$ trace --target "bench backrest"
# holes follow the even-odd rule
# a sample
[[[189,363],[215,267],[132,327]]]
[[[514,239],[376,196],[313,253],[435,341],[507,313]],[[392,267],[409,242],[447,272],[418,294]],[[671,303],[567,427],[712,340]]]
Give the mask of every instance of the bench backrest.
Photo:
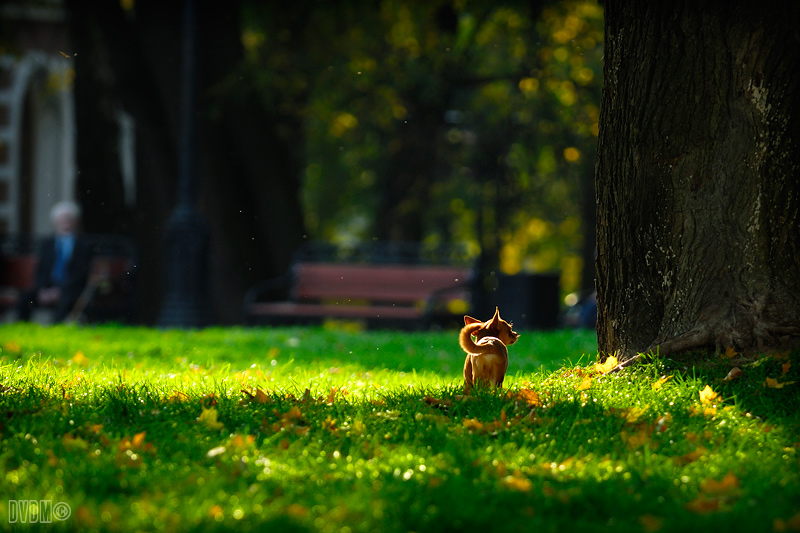
[[[23,290],[33,286],[38,258],[30,253],[21,255],[12,255],[3,257],[0,267],[0,286]],[[118,278],[129,274],[132,258],[125,256],[96,256],[92,258],[89,276],[101,279]]]
[[[471,277],[471,269],[464,267],[407,265],[378,265],[315,263],[297,263],[294,267],[295,282],[293,295],[296,300],[315,300],[346,299],[403,304],[414,304],[427,299],[433,292],[467,283]]]

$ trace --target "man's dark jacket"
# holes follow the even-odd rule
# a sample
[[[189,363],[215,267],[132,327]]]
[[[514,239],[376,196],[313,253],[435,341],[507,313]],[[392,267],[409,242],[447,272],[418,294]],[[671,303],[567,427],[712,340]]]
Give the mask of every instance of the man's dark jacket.
[[[72,255],[66,268],[64,280],[56,285],[51,279],[51,275],[55,261],[55,237],[51,236],[42,240],[38,253],[38,261],[33,288],[24,297],[35,302],[37,292],[41,289],[58,285],[61,290],[61,299],[56,309],[54,320],[59,323],[68,315],[87,283],[92,254],[91,246],[83,236],[78,235],[75,239]]]

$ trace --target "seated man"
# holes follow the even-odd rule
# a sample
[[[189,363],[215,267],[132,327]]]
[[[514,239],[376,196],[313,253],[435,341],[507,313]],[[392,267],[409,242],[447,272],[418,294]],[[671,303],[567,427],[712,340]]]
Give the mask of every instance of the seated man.
[[[21,294],[17,306],[18,320],[29,321],[34,308],[39,306],[54,307],[55,311],[53,319],[56,323],[64,320],[73,308],[87,281],[91,258],[91,249],[79,232],[80,208],[75,202],[65,201],[56,204],[51,211],[51,220],[55,231],[54,235],[44,240],[38,252],[38,263],[33,287]]]

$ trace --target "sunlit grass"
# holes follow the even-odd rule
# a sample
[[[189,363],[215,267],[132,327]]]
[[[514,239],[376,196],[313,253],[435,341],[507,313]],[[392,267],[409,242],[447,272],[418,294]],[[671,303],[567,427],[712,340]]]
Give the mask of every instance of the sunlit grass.
[[[772,356],[751,364],[725,358],[718,367],[698,368],[666,360],[609,376],[594,367],[594,335],[584,332],[525,333],[511,349],[511,366],[504,391],[479,391],[473,398],[461,396],[461,356],[454,333],[349,332],[318,329],[214,329],[192,332],[115,327],[79,328],[8,325],[0,327],[0,493],[0,524],[7,525],[12,500],[47,500],[68,503],[72,513],[54,528],[122,531],[135,530],[438,531],[442,530],[541,531],[685,531],[712,527],[727,530],[789,530],[800,526],[800,408],[795,381],[800,377],[800,354]],[[744,371],[739,378],[723,380],[735,363]],[[699,394],[708,385],[718,396]],[[765,387],[768,377],[782,387]]]

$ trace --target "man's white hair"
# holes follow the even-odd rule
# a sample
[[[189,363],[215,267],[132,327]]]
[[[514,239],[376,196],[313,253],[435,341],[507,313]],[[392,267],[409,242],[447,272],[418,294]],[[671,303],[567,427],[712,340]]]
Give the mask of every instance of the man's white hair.
[[[70,200],[67,200],[56,203],[51,209],[50,215],[52,222],[64,215],[68,215],[77,220],[81,218],[81,207],[76,203]]]

